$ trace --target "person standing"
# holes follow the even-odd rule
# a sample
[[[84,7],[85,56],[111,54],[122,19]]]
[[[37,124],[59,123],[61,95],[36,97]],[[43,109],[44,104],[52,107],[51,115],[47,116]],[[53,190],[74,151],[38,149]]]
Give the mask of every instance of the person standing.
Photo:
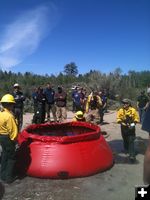
[[[75,112],[82,110],[82,99],[81,90],[78,86],[72,95],[72,97],[74,105],[74,111],[77,111]]]
[[[146,106],[149,100],[147,96],[145,95],[145,91],[142,91],[140,95],[139,97],[138,95],[137,102],[137,107],[139,112],[140,122],[141,124],[143,121],[146,109]]]
[[[142,126],[142,130],[147,131],[149,135],[148,141],[148,145],[145,153],[144,159],[143,174],[143,179],[145,184],[150,184],[150,99],[146,106],[146,111],[143,121]],[[148,91],[147,89],[147,92],[149,98],[150,96],[150,86]]]
[[[57,122],[56,112],[55,99],[54,101],[55,91],[51,88],[53,87],[49,84],[51,83],[47,83],[47,86],[45,90],[44,89],[44,94],[46,98],[46,109],[47,117],[47,121],[51,121],[50,118],[50,111],[51,111],[53,116],[54,122]]]
[[[99,110],[102,105],[102,102],[100,97],[96,91],[93,92],[88,96],[86,104],[86,121],[89,122],[96,124],[99,124],[100,122],[100,117]]]
[[[32,123],[38,124],[46,122],[45,121],[45,104],[46,100],[45,96],[43,92],[43,89],[40,85],[37,90],[36,94],[34,94],[34,97],[33,95],[36,105],[34,112]]]
[[[102,125],[104,120],[104,116],[105,110],[107,106],[107,98],[105,94],[104,95],[104,91],[100,91],[99,94],[100,98],[101,96],[102,106],[101,105],[99,109],[100,117],[100,124]]]
[[[15,117],[18,121],[18,129],[20,132],[23,124],[23,112],[25,97],[23,94],[23,92],[22,92],[19,84],[17,83],[15,83],[13,87],[14,89],[13,93],[12,94],[14,97],[16,104],[15,102],[14,109],[14,113]]]
[[[0,112],[0,145],[2,146],[1,163],[1,180],[7,183],[12,183],[15,179],[14,173],[15,157],[16,152],[15,154],[16,141],[18,134],[18,130],[17,123],[12,111],[15,104],[15,100],[13,96],[9,94],[7,94],[3,96],[0,102],[1,102],[3,108],[2,109]]]
[[[136,159],[134,143],[135,138],[136,134],[135,126],[139,121],[139,117],[137,112],[136,109],[131,106],[131,101],[128,99],[124,99],[122,100],[123,106],[118,110],[117,115],[117,124],[118,122],[121,126],[121,132],[123,140],[124,147],[125,153],[127,153],[129,154],[129,158],[133,163]]]
[[[143,130],[148,132],[149,134],[149,140],[150,138],[150,90],[147,90],[147,92],[149,100],[146,105],[145,108],[146,112],[145,110],[144,120],[143,118],[142,128]]]
[[[79,93],[80,91],[80,99],[81,107],[81,111],[85,112],[85,108],[86,98],[86,89],[85,89],[82,87],[81,86]]]
[[[77,86],[73,87],[72,88],[71,96],[72,98],[72,112],[76,112],[75,101],[74,96],[77,91]]]
[[[37,106],[38,105],[37,102],[38,88],[36,86],[33,91],[31,96],[32,96],[33,105],[34,109],[34,114],[36,112]]]
[[[65,122],[67,118],[67,111],[66,107],[67,101],[67,93],[63,90],[62,86],[58,86],[58,90],[55,94],[54,99],[55,97],[56,106],[57,118],[58,122]]]

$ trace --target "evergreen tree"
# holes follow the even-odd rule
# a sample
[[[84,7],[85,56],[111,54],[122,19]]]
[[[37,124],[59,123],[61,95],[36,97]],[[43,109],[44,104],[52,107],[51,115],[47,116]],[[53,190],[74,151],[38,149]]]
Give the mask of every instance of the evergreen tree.
[[[65,65],[64,68],[64,73],[69,76],[76,76],[78,73],[78,68],[74,62],[72,62],[70,63]]]

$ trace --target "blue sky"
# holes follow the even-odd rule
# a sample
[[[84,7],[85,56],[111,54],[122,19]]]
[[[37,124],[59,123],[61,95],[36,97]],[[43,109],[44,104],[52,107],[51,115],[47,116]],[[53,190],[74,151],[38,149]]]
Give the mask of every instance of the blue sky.
[[[150,0],[0,0],[1,5],[0,9],[0,67],[4,70],[10,70],[14,72],[31,72],[37,74],[52,74],[57,75],[64,70],[64,66],[71,62],[75,62],[78,67],[79,73],[83,74],[91,70],[98,70],[104,73],[109,73],[120,67],[125,74],[130,70],[140,71],[145,70],[150,70]]]

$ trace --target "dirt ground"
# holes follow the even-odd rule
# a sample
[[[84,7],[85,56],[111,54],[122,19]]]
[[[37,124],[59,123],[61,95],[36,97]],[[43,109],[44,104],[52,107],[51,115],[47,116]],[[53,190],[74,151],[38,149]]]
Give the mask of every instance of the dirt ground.
[[[108,133],[106,139],[110,145],[114,154],[115,162],[114,166],[110,169],[102,173],[87,177],[61,180],[47,179],[42,179],[31,177],[26,177],[9,185],[4,185],[0,184],[0,193],[4,193],[2,200],[131,200],[135,199],[135,186],[143,185],[143,162],[144,154],[147,144],[148,134],[141,130],[141,125],[137,124],[136,128],[137,138],[135,142],[137,153],[137,163],[133,164],[130,163],[126,155],[122,153],[123,146],[122,145],[122,139],[120,133],[120,126],[116,122],[116,112],[110,111],[104,115],[105,124],[101,126],[101,130]],[[24,127],[31,123],[32,115],[28,113],[24,116]],[[73,113],[69,112],[68,115],[68,120],[72,120]]]

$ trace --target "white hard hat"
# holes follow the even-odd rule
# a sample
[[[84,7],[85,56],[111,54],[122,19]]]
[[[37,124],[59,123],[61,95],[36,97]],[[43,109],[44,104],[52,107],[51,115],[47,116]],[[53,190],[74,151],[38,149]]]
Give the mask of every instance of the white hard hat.
[[[13,87],[19,87],[19,84],[17,83],[15,83]]]

